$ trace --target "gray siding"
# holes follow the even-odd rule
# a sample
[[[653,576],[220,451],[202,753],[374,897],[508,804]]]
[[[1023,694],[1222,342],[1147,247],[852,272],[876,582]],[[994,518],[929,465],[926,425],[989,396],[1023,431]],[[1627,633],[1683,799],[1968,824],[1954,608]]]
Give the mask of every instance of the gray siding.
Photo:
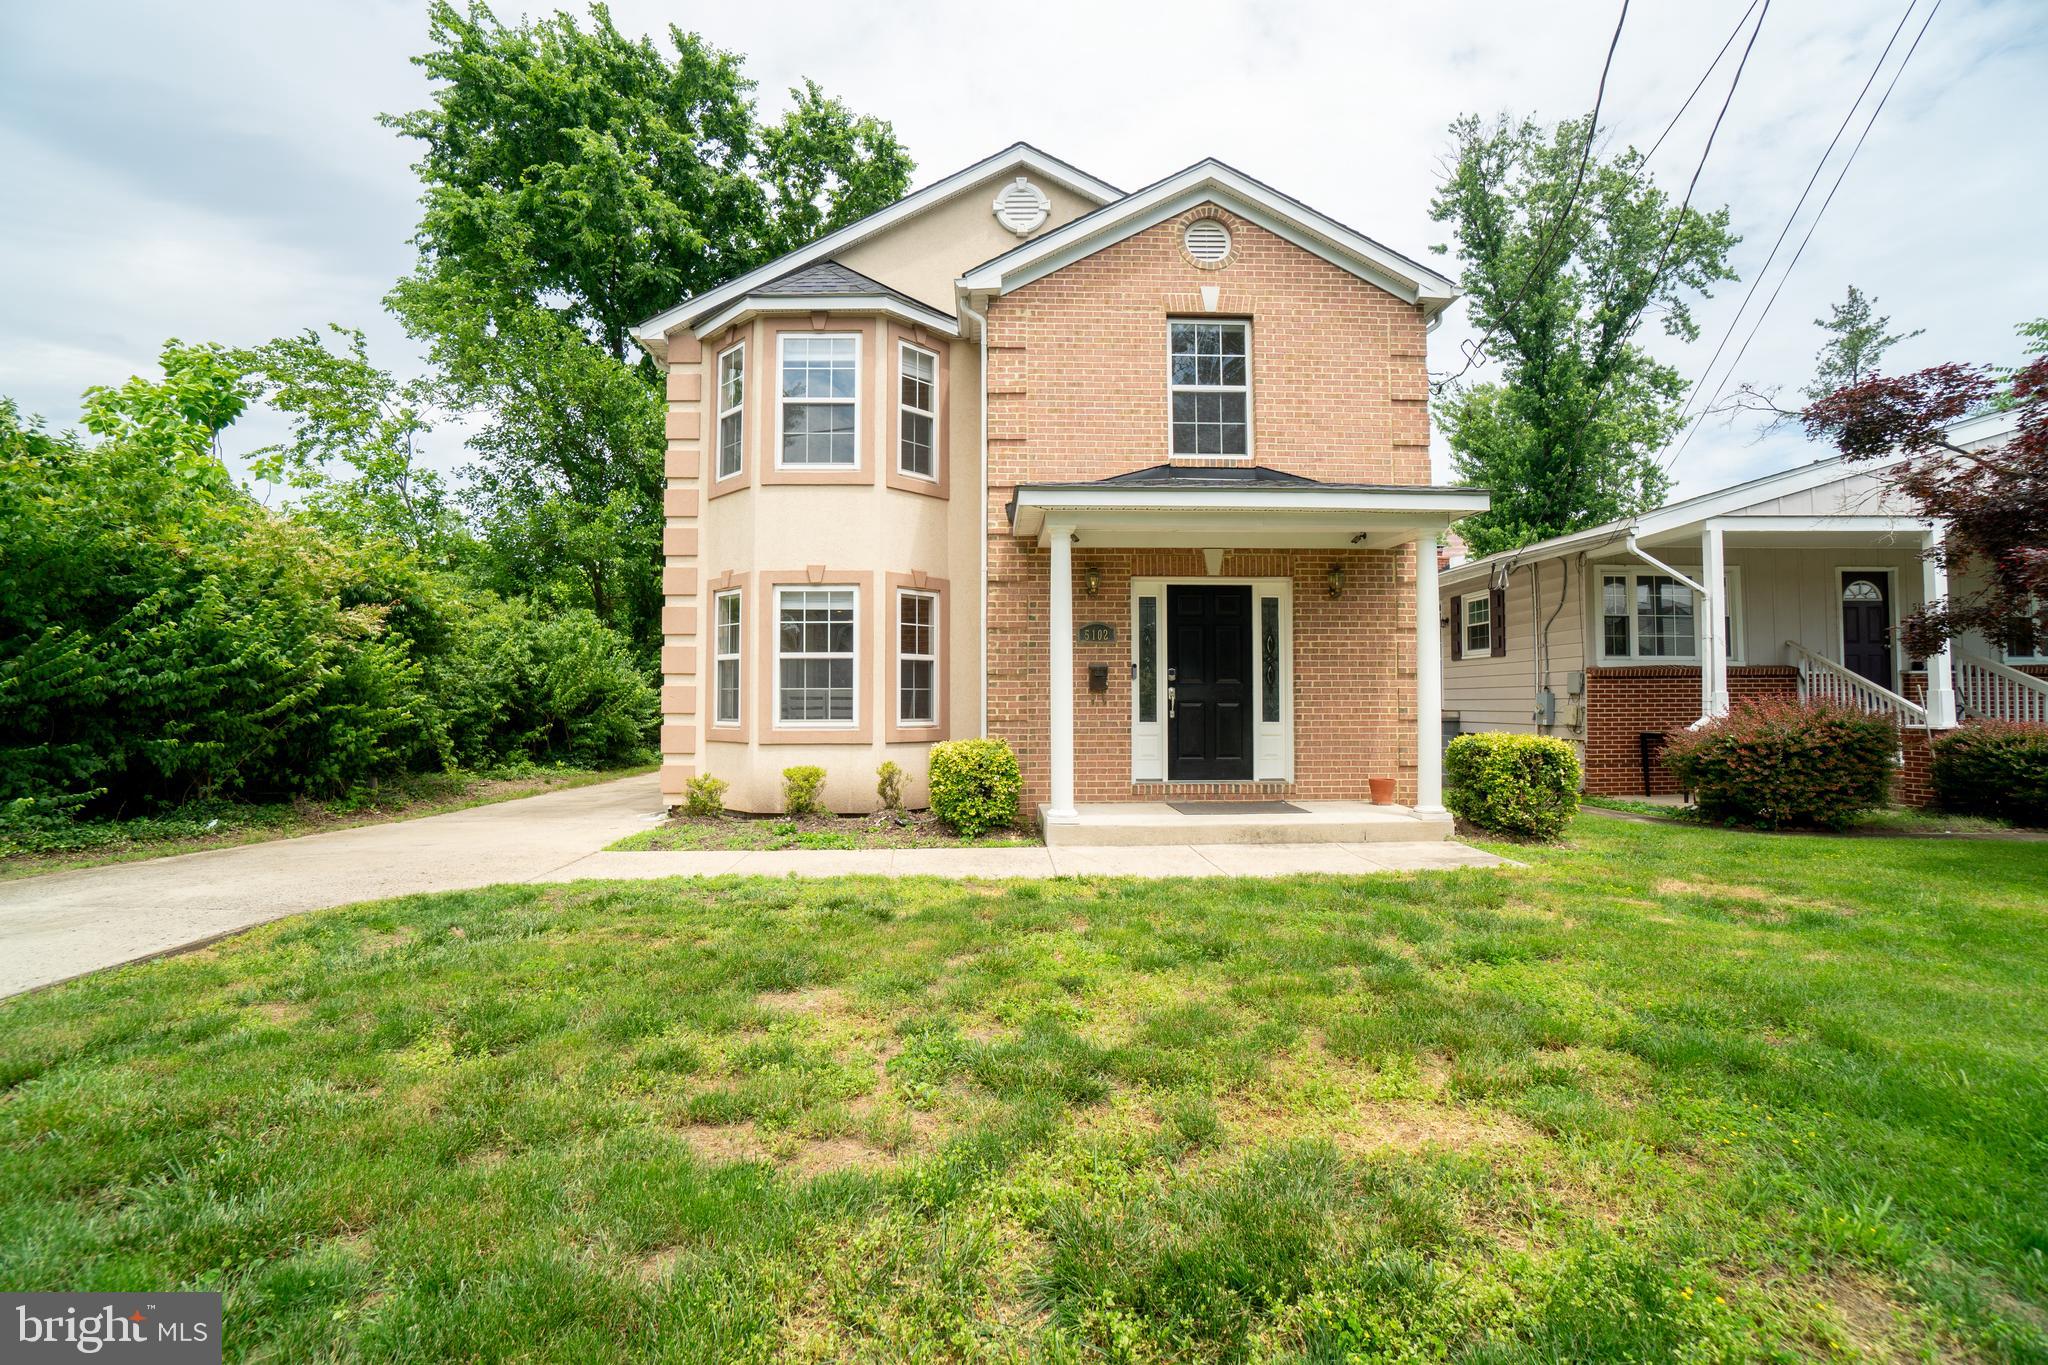
[[[1451,659],[1445,635],[1444,712],[1458,717],[1462,731],[1495,730],[1552,734],[1576,741],[1579,733],[1571,725],[1578,700],[1567,695],[1567,675],[1584,668],[1582,637],[1582,599],[1579,568],[1571,559],[1555,559],[1514,569],[1506,585],[1507,652],[1503,655]],[[1558,694],[1558,725],[1540,730],[1533,718],[1537,690],[1536,651],[1544,621],[1549,621],[1547,685]],[[1486,591],[1485,580],[1444,590],[1439,615],[1448,616],[1451,597]],[[1532,583],[1540,594],[1540,605],[1532,600]]]

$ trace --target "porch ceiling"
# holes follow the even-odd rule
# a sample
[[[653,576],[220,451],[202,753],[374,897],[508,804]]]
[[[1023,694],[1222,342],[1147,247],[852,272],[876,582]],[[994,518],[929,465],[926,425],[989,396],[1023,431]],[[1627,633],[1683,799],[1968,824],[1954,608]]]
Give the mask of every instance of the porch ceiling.
[[[1704,530],[1719,529],[1728,548],[1787,549],[1836,548],[1898,549],[1919,552],[1932,523],[1922,518],[1881,515],[1740,515],[1703,519],[1638,537],[1644,547],[1696,550]]]
[[[1441,532],[1454,522],[1486,508],[1490,496],[1483,490],[1445,486],[1324,484],[1313,482],[1187,481],[1181,486],[1139,483],[1040,484],[1018,486],[1008,507],[1014,536],[1046,545],[1050,527],[1067,527],[1081,545],[1141,548],[1387,548]]]

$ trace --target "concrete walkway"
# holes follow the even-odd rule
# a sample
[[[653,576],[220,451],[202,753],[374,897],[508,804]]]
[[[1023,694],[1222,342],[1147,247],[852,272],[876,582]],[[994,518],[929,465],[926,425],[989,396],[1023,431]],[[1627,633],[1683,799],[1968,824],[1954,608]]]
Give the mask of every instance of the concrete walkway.
[[[1273,876],[1303,873],[1355,874],[1500,864],[1503,860],[1454,842],[1402,843],[751,852],[599,852],[609,843],[660,821],[662,804],[655,775],[647,775],[420,819],[0,882],[0,997],[124,963],[185,949],[291,914],[388,897],[474,888],[498,883],[727,875],[1033,877],[1069,875],[1166,876]]]

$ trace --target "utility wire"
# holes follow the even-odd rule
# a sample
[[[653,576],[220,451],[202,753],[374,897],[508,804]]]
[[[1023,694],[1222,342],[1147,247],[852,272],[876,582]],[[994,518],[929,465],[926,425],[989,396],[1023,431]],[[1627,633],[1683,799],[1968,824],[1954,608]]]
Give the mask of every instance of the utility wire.
[[[1685,450],[1693,436],[1701,426],[1726,387],[1728,381],[1739,367],[1743,358],[1797,265],[1819,224],[1848,173],[1877,119],[1910,62],[1943,0],[1934,0],[1921,26],[1879,100],[1872,110],[1857,140],[1852,146],[1828,192],[1809,225],[1807,230],[1772,293],[1757,317],[1755,322],[1711,397],[1697,415],[1678,446],[1664,462],[1662,468],[1668,471]],[[1889,42],[1872,74],[1872,81],[1883,63],[1884,55],[1888,55],[1891,46]],[[1909,3],[1907,13],[1909,16],[1913,5]],[[1868,80],[1863,90],[1868,91],[1870,82]],[[1860,92],[1857,100],[1859,105],[1863,96]],[[1856,106],[1852,104],[1851,111],[1852,116]],[[1902,15],[1901,28],[1906,20]],[[1703,373],[1701,385],[1706,381]],[[1730,336],[1734,325],[1731,321]],[[1895,42],[1897,34],[1896,29],[1893,38]],[[1710,361],[1708,372],[1713,368]],[[1820,172],[1817,166],[1815,176]],[[1760,282],[1762,272],[1757,276]],[[1821,160],[1824,166],[1826,157]]]
[[[1539,240],[1534,261],[1515,297],[1502,316],[1510,315],[1520,304],[1537,277],[1547,271],[1546,259],[1551,238],[1568,224],[1584,179],[1593,145],[1599,129],[1599,116],[1612,63],[1627,16],[1630,0],[1622,0],[1620,12],[1604,61],[1593,108],[1575,177],[1563,208]],[[1465,364],[1455,373],[1431,384],[1432,390],[1439,391],[1461,378],[1476,365],[1499,326],[1496,322],[1476,344],[1467,344]]]
[[[1751,0],[1750,5],[1732,29],[1715,57],[1647,153],[1643,157],[1642,165],[1646,165],[1669,136],[1713,73],[1756,8],[1760,0]]]

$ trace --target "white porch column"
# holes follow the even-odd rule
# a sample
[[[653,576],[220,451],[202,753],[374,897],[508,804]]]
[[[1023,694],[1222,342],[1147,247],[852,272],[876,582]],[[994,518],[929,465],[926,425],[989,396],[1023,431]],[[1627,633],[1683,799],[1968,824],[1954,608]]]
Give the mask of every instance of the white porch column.
[[[1074,795],[1074,710],[1072,592],[1072,526],[1052,526],[1047,528],[1051,554],[1050,574],[1049,735],[1050,798],[1047,817],[1056,821],[1076,818]]]
[[[1952,644],[1945,641],[1940,650],[1927,660],[1927,692],[1924,700],[1929,730],[1954,728],[1958,723],[1954,685]],[[1923,603],[1932,606],[1945,601],[1949,594],[1945,567],[1927,556],[1940,548],[1943,532],[1939,524],[1926,529],[1923,534]]]
[[[1416,641],[1417,813],[1433,815],[1442,814],[1442,643],[1439,624],[1440,611],[1436,535],[1429,531],[1417,539],[1416,598]]]
[[[1702,712],[1709,718],[1728,715],[1730,707],[1728,681],[1728,643],[1723,622],[1727,619],[1724,531],[1710,524],[1702,533],[1702,563],[1701,584],[1706,588],[1702,640]]]

